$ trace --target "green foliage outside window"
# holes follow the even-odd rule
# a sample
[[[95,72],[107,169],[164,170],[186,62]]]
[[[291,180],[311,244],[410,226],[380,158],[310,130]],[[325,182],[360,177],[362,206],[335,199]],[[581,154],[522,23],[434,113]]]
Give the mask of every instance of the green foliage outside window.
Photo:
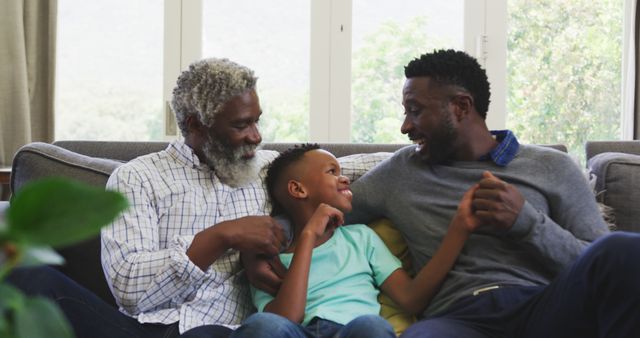
[[[353,52],[352,75],[352,142],[361,143],[408,143],[408,138],[400,133],[400,126],[403,118],[402,95],[401,91],[405,80],[404,67],[409,61],[426,52],[438,48],[445,48],[447,42],[435,37],[431,37],[426,33],[427,27],[427,17],[421,16],[413,19],[404,25],[391,21],[382,24],[380,28],[372,34],[365,37],[363,47]]]
[[[558,143],[566,145],[570,152],[583,159],[585,140],[619,139],[620,135],[621,95],[621,73],[623,1],[619,0],[594,1],[590,0],[563,1],[551,0],[535,1],[511,0],[508,4],[509,18],[507,76],[508,89],[507,98],[507,127],[513,130],[522,141],[528,143]]]

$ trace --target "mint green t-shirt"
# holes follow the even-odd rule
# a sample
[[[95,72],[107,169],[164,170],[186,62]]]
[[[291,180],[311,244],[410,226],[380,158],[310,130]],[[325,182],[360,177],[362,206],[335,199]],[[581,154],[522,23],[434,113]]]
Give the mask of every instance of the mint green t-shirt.
[[[379,314],[380,308],[377,298],[379,292],[378,288],[392,272],[401,267],[401,263],[387,248],[375,232],[365,225],[358,224],[338,227],[329,240],[313,250],[310,269],[305,317],[302,324],[307,325],[312,318],[317,317],[344,325],[358,316],[368,314]],[[273,300],[272,296],[264,292],[251,287],[252,299],[258,311],[262,312],[267,304]],[[282,253],[280,258],[284,266],[289,267],[293,253]]]

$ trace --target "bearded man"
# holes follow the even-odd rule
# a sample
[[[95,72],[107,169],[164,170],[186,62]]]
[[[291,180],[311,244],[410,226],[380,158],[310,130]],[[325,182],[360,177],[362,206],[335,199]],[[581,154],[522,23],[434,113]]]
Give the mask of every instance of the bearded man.
[[[180,75],[173,93],[172,105],[184,140],[171,142],[166,150],[139,157],[117,168],[108,181],[106,188],[119,191],[128,198],[130,208],[102,231],[102,264],[108,283],[120,309],[116,309],[56,270],[48,267],[14,270],[7,280],[28,294],[48,297],[57,303],[73,328],[76,337],[106,338],[125,337],[227,337],[252,310],[246,280],[241,277],[240,253],[273,256],[278,253],[284,240],[282,227],[266,214],[270,212],[262,182],[264,173],[260,170],[276,156],[277,152],[256,150],[261,138],[257,125],[261,110],[255,87],[256,78],[250,69],[225,59],[207,59],[195,63]]]
[[[206,59],[194,63],[180,75],[173,93],[172,107],[184,139],[170,143],[166,150],[137,158],[115,170],[107,183],[107,188],[122,192],[130,201],[131,207],[102,232],[102,263],[109,284],[121,311],[142,323],[177,324],[181,333],[197,327],[202,331],[208,326],[215,334],[207,333],[210,337],[227,336],[251,311],[246,280],[240,277],[240,252],[270,255],[277,254],[284,239],[281,227],[268,216],[266,197],[262,182],[261,169],[275,157],[276,152],[256,150],[262,139],[256,125],[262,113],[255,87],[257,78],[251,70],[226,59]]]
[[[610,234],[581,170],[567,154],[548,148],[519,143],[512,131],[490,131],[485,123],[490,101],[490,88],[486,72],[474,58],[461,51],[439,50],[412,60],[405,68],[406,80],[401,94],[406,116],[399,130],[417,144],[403,148],[352,184],[354,211],[347,216],[346,223],[364,223],[381,216],[390,219],[403,234],[412,255],[414,269],[419,269],[429,262],[440,243],[464,193],[471,186],[477,186],[472,198],[473,214],[482,221],[478,231],[470,236],[456,263],[418,322],[404,332],[402,338],[434,338],[541,337],[550,338],[579,337],[640,337],[640,269],[636,259],[640,254],[640,235],[620,232]]]

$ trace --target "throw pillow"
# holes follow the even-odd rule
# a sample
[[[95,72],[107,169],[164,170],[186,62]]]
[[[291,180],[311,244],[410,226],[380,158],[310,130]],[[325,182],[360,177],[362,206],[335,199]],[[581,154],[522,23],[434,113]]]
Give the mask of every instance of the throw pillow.
[[[369,227],[373,229],[393,254],[401,260],[403,269],[413,275],[411,259],[408,248],[401,234],[388,219],[382,219],[371,223]],[[415,316],[406,313],[397,306],[389,297],[381,292],[378,297],[378,301],[381,305],[380,315],[389,321],[398,336],[408,328],[412,324],[416,321]]]

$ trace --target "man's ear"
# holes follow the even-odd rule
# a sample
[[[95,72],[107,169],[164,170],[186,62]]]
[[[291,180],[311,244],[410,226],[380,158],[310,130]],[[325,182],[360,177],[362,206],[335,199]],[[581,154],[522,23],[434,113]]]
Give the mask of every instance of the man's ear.
[[[197,116],[195,115],[188,115],[185,119],[185,123],[187,127],[187,130],[191,133],[199,131],[203,125],[199,120]]]
[[[458,122],[462,120],[472,113],[474,106],[473,97],[468,94],[458,94],[452,98],[452,103],[455,107],[454,113]]]
[[[301,182],[294,180],[289,180],[287,184],[287,191],[289,195],[297,199],[303,199],[307,197],[307,192],[304,186]]]

